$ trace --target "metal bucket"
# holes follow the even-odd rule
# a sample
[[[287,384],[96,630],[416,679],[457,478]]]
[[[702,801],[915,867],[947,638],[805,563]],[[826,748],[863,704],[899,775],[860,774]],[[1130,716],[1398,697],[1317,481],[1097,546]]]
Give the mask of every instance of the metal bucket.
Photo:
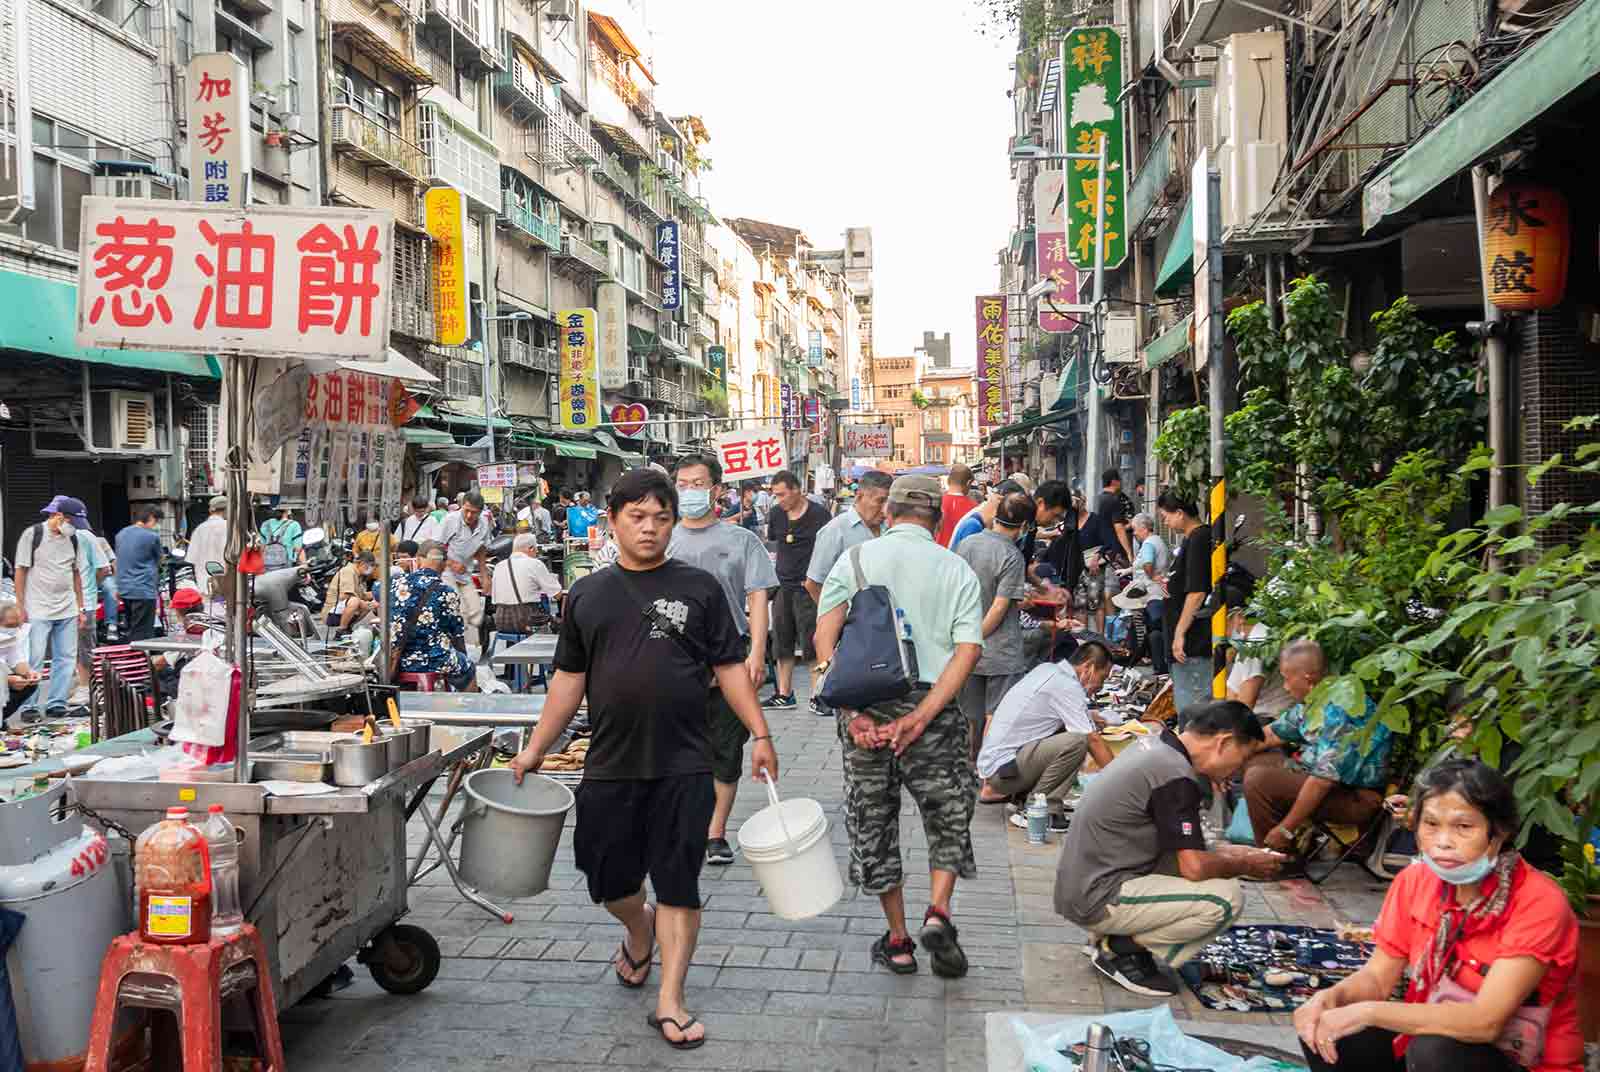
[[[518,787],[509,768],[490,768],[468,775],[463,784],[467,796],[461,839],[459,872],[470,885],[499,898],[529,897],[545,891],[567,813],[575,802],[570,789],[548,777],[529,773]]]
[[[417,731],[412,741],[411,758],[416,759],[426,755],[435,750],[431,740],[433,723],[431,720],[416,718],[402,718],[403,727]]]
[[[387,746],[388,766],[389,771],[395,771],[409,763],[412,757],[413,740],[416,734],[411,728],[403,728],[396,730],[386,724],[380,727],[377,739],[381,739]]]

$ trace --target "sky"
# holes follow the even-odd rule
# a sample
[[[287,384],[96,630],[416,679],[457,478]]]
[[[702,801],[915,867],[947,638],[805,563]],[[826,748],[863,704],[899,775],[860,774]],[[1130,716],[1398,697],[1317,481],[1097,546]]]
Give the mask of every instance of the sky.
[[[953,364],[974,364],[974,297],[998,288],[997,255],[1016,218],[1005,143],[1013,128],[1009,90],[1014,45],[987,33],[975,0],[818,0],[792,5],[773,0],[648,0],[660,106],[670,114],[701,115],[712,141],[704,149],[713,166],[702,181],[710,206],[719,218],[745,217],[801,228],[816,248],[838,248],[847,226],[871,226],[874,246],[874,342],[879,356],[910,355],[926,331],[951,332]]]

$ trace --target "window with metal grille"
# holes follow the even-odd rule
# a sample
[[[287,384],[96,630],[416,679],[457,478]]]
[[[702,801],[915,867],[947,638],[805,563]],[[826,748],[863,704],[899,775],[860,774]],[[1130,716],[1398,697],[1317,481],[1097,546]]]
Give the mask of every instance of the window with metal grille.
[[[446,368],[446,394],[454,398],[467,398],[480,397],[483,393],[483,366],[477,363],[461,361],[450,361]]]

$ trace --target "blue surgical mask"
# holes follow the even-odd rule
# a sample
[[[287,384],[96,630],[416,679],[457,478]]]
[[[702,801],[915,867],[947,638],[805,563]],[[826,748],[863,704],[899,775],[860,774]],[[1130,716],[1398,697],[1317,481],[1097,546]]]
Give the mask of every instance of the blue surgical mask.
[[[1486,854],[1474,861],[1453,867],[1446,867],[1437,863],[1424,852],[1422,858],[1427,867],[1445,883],[1456,886],[1473,884],[1481,881],[1493,871],[1497,860],[1494,854]]]
[[[696,519],[703,517],[711,510],[711,493],[709,489],[695,488],[679,489],[679,503],[682,514],[687,518]]]

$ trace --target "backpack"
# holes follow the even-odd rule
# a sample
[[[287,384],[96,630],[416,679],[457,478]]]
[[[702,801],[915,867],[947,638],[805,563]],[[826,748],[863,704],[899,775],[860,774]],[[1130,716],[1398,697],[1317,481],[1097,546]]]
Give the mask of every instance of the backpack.
[[[40,522],[31,526],[32,536],[31,555],[36,556],[44,537],[44,524]],[[75,558],[79,548],[77,531],[74,527],[70,538]]]
[[[277,519],[273,534],[263,548],[264,564],[269,568],[276,568],[289,565],[292,557],[288,546],[282,539],[289,523]]]
[[[841,636],[817,699],[828,707],[858,710],[907,696],[919,685],[915,649],[901,636],[892,592],[885,586],[867,584],[859,560],[862,544],[851,548],[849,557],[858,590],[851,600]]]

